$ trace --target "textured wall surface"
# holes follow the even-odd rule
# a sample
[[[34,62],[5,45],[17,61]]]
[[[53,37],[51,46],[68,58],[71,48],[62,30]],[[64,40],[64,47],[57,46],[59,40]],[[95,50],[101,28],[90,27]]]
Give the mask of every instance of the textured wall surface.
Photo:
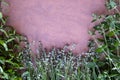
[[[37,45],[37,41],[42,41],[44,47],[50,48],[51,46],[62,47],[67,43],[69,44],[73,44],[73,43],[77,44],[76,47],[75,51],[80,52],[78,51],[82,52],[86,50],[87,48],[87,43],[89,39],[88,31],[89,27],[90,29],[94,24],[91,23],[93,13],[97,13],[100,14],[104,12],[105,8],[104,3],[105,5],[105,0],[5,0],[9,2],[9,12],[6,13],[9,15],[9,19],[8,23],[14,26],[17,31],[28,36],[30,42],[35,41],[36,41],[35,45]]]

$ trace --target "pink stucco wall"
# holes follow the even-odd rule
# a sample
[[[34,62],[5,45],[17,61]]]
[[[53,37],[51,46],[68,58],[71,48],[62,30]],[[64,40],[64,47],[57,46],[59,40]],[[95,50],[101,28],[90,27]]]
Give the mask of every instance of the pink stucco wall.
[[[14,26],[15,29],[19,32],[28,36],[30,42],[34,41],[36,42],[35,45],[37,45],[37,41],[42,41],[44,47],[50,48],[51,46],[62,47],[67,43],[70,44],[76,43],[76,49],[73,51],[78,52],[85,52],[83,51],[87,50],[87,45],[89,38],[88,31],[94,24],[91,23],[93,13],[97,13],[100,14],[104,12],[105,8],[104,3],[105,5],[105,0],[5,0],[9,2],[9,12],[5,12],[9,17],[8,23]]]

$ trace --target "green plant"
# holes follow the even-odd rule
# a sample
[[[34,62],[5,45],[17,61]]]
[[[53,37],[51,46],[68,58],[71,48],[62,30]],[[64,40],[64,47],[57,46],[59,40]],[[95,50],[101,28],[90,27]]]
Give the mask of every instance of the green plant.
[[[21,35],[17,34],[15,30],[13,29],[14,28],[8,25],[6,25],[7,17],[4,17],[1,11],[0,13],[0,80],[22,80],[20,72],[23,67],[23,64],[21,62],[20,57],[19,59],[20,55],[21,49],[19,45],[21,39]]]
[[[23,78],[23,80],[34,80],[32,79],[39,80],[110,80],[110,79],[114,80],[118,80],[120,79],[119,74],[116,70],[110,73],[108,72],[113,69],[109,67],[113,65],[110,64],[108,62],[110,61],[106,60],[100,60],[100,54],[95,51],[96,49],[94,41],[92,40],[89,45],[90,49],[87,54],[86,56],[75,56],[71,51],[67,50],[67,46],[66,46],[62,49],[55,49],[55,48],[51,50],[51,51],[47,53],[47,52],[41,45],[39,49],[39,54],[35,57],[34,55],[34,59],[29,53],[31,53],[31,51],[27,42],[26,47],[23,52],[24,56],[23,57],[23,61],[25,64],[27,70],[26,71],[22,76]]]
[[[120,76],[120,13],[118,8],[120,5],[120,1],[114,0],[107,0],[106,6],[108,10],[108,14],[106,15],[98,16],[94,15],[94,20],[92,21],[98,21],[99,23],[98,25],[94,26],[94,28],[92,32],[91,32],[93,39],[96,44],[96,48],[97,47],[95,51],[99,55],[105,55],[102,57],[104,57],[103,59],[105,64],[106,65],[102,67],[108,66],[102,71],[104,72],[106,70],[105,74],[107,74],[107,78],[108,76],[111,80],[112,77],[116,77],[117,80],[120,79],[119,74]],[[102,37],[97,38],[96,39],[94,35],[97,35],[95,34],[100,34],[98,35]],[[112,11],[112,15],[111,13]],[[101,73],[103,74],[105,73],[103,73]]]
[[[77,56],[73,55],[73,53],[69,50],[67,50],[67,46],[66,46],[62,49],[55,49],[55,48],[51,50],[51,51],[47,53],[47,51],[43,48],[41,44],[40,43],[39,50],[39,54],[34,58],[29,54],[31,51],[29,47],[29,45],[27,42],[26,47],[23,52],[24,56],[23,57],[23,61],[25,64],[27,71],[22,75],[23,79],[24,80],[34,80],[32,79],[39,80],[89,80],[91,79],[96,80],[97,78],[95,74],[96,74],[95,70],[96,66],[97,66],[95,62],[92,62],[92,57],[91,53],[84,57],[80,56]],[[91,59],[91,63],[90,61]]]

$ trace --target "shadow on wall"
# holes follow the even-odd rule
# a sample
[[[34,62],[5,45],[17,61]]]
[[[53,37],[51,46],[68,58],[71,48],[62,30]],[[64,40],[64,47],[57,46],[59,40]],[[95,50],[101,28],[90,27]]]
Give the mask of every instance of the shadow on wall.
[[[95,24],[91,23],[92,19],[92,14],[95,13],[100,14],[105,12],[105,8],[104,3],[105,5],[105,0],[10,0],[8,1],[9,5],[9,9],[8,7],[9,12],[4,12],[6,11],[6,7],[2,6],[4,7],[3,12],[7,15],[9,16],[8,24],[13,25],[16,30],[20,33],[21,33],[28,36],[29,42],[35,41],[34,46],[38,46],[38,41],[42,41],[43,44],[45,48],[50,49],[54,46],[57,47],[62,47],[66,44],[70,44],[70,49],[72,44],[76,44],[76,48],[72,51],[78,54],[78,52],[85,52],[87,49],[87,44],[90,37],[88,33],[88,29],[93,28],[91,27]],[[34,51],[35,51],[36,47],[33,47]]]

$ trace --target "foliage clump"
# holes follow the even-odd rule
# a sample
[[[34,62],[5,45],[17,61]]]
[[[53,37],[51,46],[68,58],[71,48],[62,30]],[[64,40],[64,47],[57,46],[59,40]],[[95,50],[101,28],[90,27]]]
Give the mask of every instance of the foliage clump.
[[[21,38],[21,35],[17,34],[15,30],[13,29],[14,28],[6,24],[7,18],[8,17],[3,16],[2,12],[0,12],[0,80],[22,80],[20,71],[21,71],[22,68],[23,70],[23,64],[21,62],[20,55],[21,51],[20,47],[21,48],[19,44],[21,41],[20,42]]]

